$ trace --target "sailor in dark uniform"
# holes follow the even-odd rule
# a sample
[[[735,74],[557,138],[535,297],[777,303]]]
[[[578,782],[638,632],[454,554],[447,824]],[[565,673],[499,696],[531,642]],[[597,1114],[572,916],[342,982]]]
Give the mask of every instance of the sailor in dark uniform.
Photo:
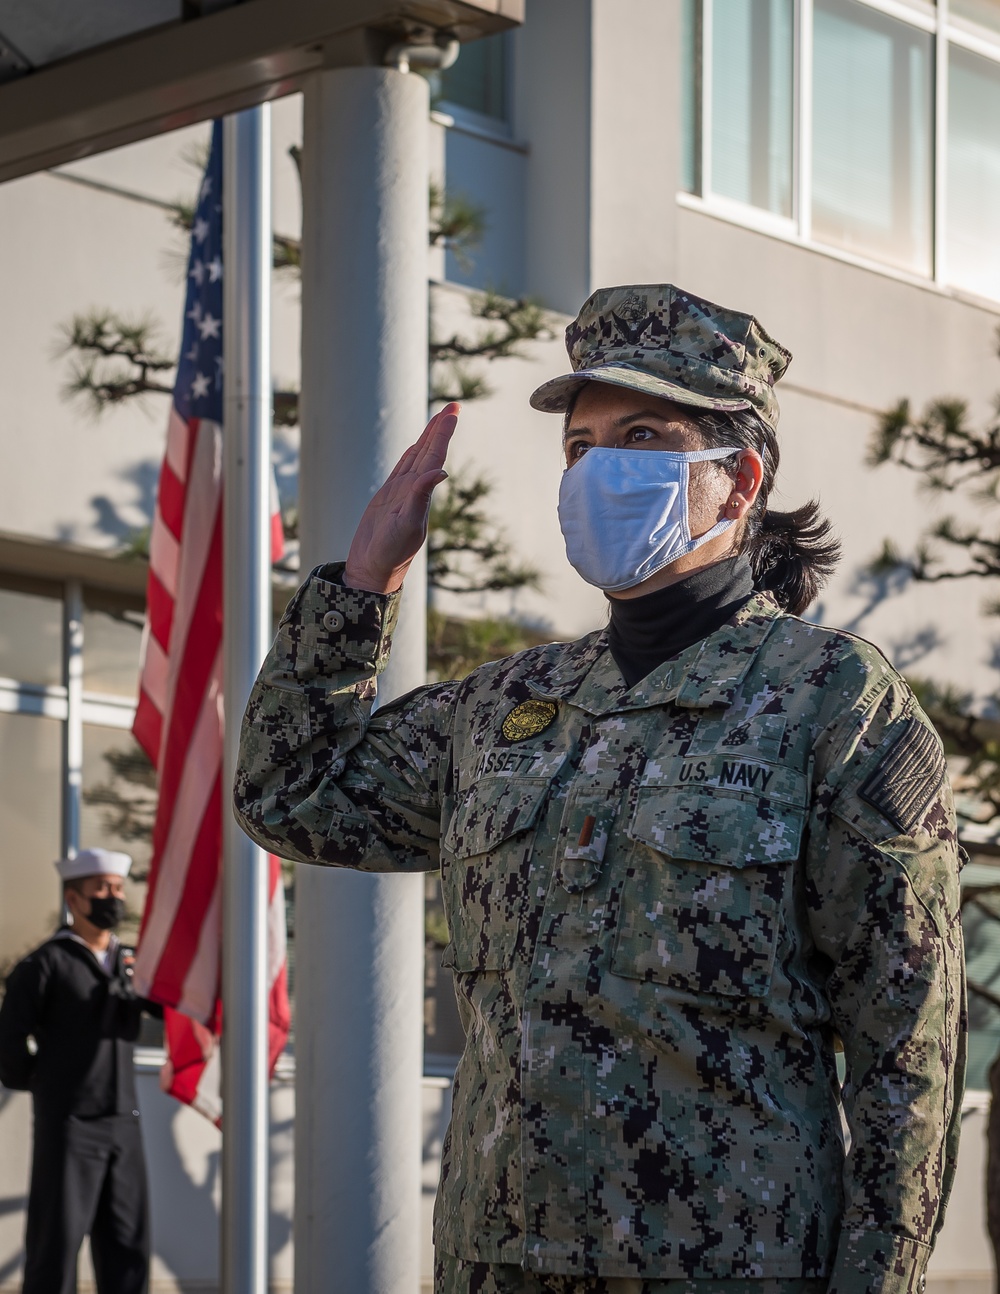
[[[99,1294],[143,1294],[147,1289],[149,1230],[146,1175],[133,1070],[132,1044],[138,1034],[142,1009],[156,1009],[133,994],[127,958],[113,931],[124,915],[123,881],[132,862],[127,854],[89,848],[56,864],[63,882],[65,903],[72,921],[19,963],[9,976],[0,1015],[0,1080],[8,1088],[32,1091],[34,1111],[34,1147],[26,1232],[26,1257],[23,1294],[75,1294],[77,1255],[84,1237],[88,1233]]]

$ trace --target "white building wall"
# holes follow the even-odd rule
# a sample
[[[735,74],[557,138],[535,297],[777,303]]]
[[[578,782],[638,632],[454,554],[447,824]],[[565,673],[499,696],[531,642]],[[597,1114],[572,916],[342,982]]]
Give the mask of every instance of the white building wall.
[[[59,353],[62,327],[75,315],[106,306],[133,319],[152,317],[160,323],[159,343],[165,355],[175,354],[179,342],[188,238],[173,227],[160,204],[191,198],[197,189],[209,127],[198,126],[0,186],[0,280],[4,286],[0,325],[0,389],[3,399],[0,437],[16,449],[16,465],[0,475],[0,531],[114,551],[150,522],[165,434],[169,397],[154,395],[93,419],[82,402],[63,398],[70,365]],[[301,105],[297,96],[274,105],[275,229],[297,233],[301,222],[298,186],[287,147],[301,138]],[[278,275],[273,310],[274,374],[298,385],[298,285],[287,276]],[[278,459],[286,464],[294,438],[278,436]],[[294,472],[278,473],[284,488],[294,489]]]
[[[710,217],[677,197],[679,105],[676,58],[679,3],[660,0],[529,0],[527,24],[514,35],[513,114],[509,139],[432,125],[435,168],[448,184],[485,203],[491,224],[473,273],[436,257],[435,318],[441,331],[468,320],[469,285],[491,284],[535,296],[553,311],[557,334],[593,288],[616,282],[670,280],[725,304],[752,311],[796,355],[781,394],[784,456],[778,504],[794,505],[817,493],[844,541],[844,561],[816,614],[878,642],[902,668],[988,694],[995,688],[993,631],[979,614],[984,585],[881,586],[864,572],[887,535],[906,551],[940,505],[920,494],[915,478],[894,467],[871,471],[863,463],[877,411],[907,394],[918,404],[938,395],[963,395],[984,418],[1000,383],[993,333],[1000,307],[971,301]],[[0,387],[8,468],[0,479],[0,531],[111,551],[149,521],[167,417],[164,397],[91,421],[59,395],[67,368],[53,353],[60,322],[100,304],[160,317],[167,354],[179,338],[184,243],[156,204],[192,193],[198,180],[182,155],[207,139],[200,127],[62,168],[88,185],[46,174],[0,186],[0,283]],[[559,478],[559,419],[528,409],[530,390],[567,366],[560,336],[530,348],[530,357],[483,366],[496,394],[466,407],[452,454],[453,465],[486,473],[496,486],[492,506],[518,557],[543,569],[541,591],[436,601],[443,609],[466,614],[512,615],[564,638],[602,624],[606,602],[567,567],[554,510]],[[217,1136],[200,1118],[161,1097],[150,1074],[140,1083],[153,1180],[159,1288],[212,1289],[217,1199]],[[982,1222],[983,1106],[974,1100],[965,1119],[959,1187],[931,1267],[936,1294],[980,1294],[988,1285],[989,1255]],[[26,1183],[29,1121],[23,1095],[0,1094],[0,1289],[15,1287]],[[289,1278],[291,1088],[285,1079],[275,1093],[273,1232],[276,1289]],[[275,228],[296,236],[300,226],[299,188],[287,148],[301,140],[301,103],[296,97],[274,105]],[[275,285],[273,373],[282,385],[298,383],[298,285],[288,276]],[[426,1089],[425,1235],[447,1088],[437,1082]],[[278,440],[279,484],[294,499],[297,471],[294,434]]]

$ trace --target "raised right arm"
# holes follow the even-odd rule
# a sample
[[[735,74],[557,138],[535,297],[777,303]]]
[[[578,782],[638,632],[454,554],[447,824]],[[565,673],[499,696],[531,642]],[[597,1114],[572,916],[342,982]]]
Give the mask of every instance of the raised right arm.
[[[449,405],[430,421],[365,509],[346,562],[317,567],[301,587],[282,618],[278,634],[253,689],[243,721],[234,796],[235,811],[244,830],[262,846],[286,858],[375,871],[426,870],[437,866],[442,801],[450,768],[450,738],[454,691],[452,683],[421,689],[371,715],[376,677],[388,658],[402,580],[426,537],[432,491],[446,476],[442,465],[457,422],[457,405]]]

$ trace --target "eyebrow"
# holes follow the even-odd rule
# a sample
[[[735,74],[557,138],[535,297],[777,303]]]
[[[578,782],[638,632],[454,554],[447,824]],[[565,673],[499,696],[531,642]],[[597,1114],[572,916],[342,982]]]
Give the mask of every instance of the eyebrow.
[[[631,414],[621,416],[613,421],[612,426],[622,428],[639,421],[654,419],[661,422],[666,422],[670,419],[653,409],[647,409]],[[582,433],[593,434],[592,429],[585,426],[576,426],[571,428],[567,428],[564,433],[564,438]]]

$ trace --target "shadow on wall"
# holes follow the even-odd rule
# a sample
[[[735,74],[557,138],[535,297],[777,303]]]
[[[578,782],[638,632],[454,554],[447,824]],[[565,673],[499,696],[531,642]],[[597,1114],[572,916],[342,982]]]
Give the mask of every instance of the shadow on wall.
[[[136,534],[151,524],[154,510],[159,476],[160,462],[146,460],[120,471],[117,476],[120,481],[133,487],[131,498],[114,499],[105,494],[91,496],[89,503],[95,515],[92,531],[106,535],[116,541],[116,546],[125,546],[135,539]],[[78,527],[73,524],[62,524],[57,529],[57,540],[68,543],[79,542]]]
[[[843,627],[849,631],[863,635],[863,623],[866,617],[885,601],[904,592],[911,581],[911,576],[905,566],[876,571],[865,565],[857,569],[852,584],[851,593],[865,600],[859,612]],[[896,669],[906,675],[923,659],[946,644],[938,625],[930,624],[921,629],[911,631],[903,638],[888,638],[878,644]]]
[[[0,1289],[15,1289],[22,1269],[24,1256],[23,1247],[24,1213],[26,1208],[30,1156],[29,1145],[31,1120],[29,1098],[24,1094],[0,1088]]]
[[[212,1289],[219,1278],[221,1174],[221,1134],[205,1117],[160,1092],[156,1072],[138,1073],[150,1191],[153,1246],[152,1284],[173,1280],[179,1288]],[[272,1085],[270,1130],[271,1182],[268,1234],[272,1278],[291,1277],[293,1139],[292,1087],[281,1083]]]
[[[905,567],[876,572],[865,566],[857,568],[850,585],[850,594],[863,600],[861,607],[850,619],[834,626],[850,633],[865,637],[864,621],[884,602],[904,592],[911,578]],[[937,625],[928,625],[921,629],[909,632],[905,638],[880,638],[876,644],[898,671],[905,674],[926,657],[946,644]],[[816,624],[832,624],[826,601],[820,600],[807,610],[805,618]],[[997,643],[997,655],[1000,660],[1000,642]]]
[[[841,627],[850,632],[860,633],[862,624],[866,617],[887,599],[903,592],[910,579],[909,573],[905,568],[899,567],[883,571],[873,571],[867,565],[856,569],[850,592],[863,600],[862,606],[853,618]]]
[[[20,1272],[23,1262],[23,1251],[18,1251],[5,1261],[0,1262],[0,1288],[4,1285]],[[27,1194],[22,1195],[0,1198],[0,1218],[12,1214],[22,1214],[27,1205]]]
[[[154,1263],[165,1269],[177,1282],[218,1280],[221,1135],[200,1115],[160,1092],[154,1074],[139,1083],[143,1112],[143,1129],[149,1179]]]
[[[904,674],[911,670],[920,660],[945,645],[945,641],[936,626],[927,626],[905,639],[889,639],[884,650],[897,670]]]
[[[94,514],[93,531],[116,540],[116,546],[125,547],[143,540],[154,514],[161,463],[159,459],[136,464],[119,472],[116,477],[124,484],[132,486],[131,498],[111,497],[106,494],[94,495],[88,500]],[[297,501],[299,453],[297,429],[275,428],[272,455],[282,514],[294,508]],[[58,527],[58,539],[63,542],[78,542],[77,528],[70,523]]]

